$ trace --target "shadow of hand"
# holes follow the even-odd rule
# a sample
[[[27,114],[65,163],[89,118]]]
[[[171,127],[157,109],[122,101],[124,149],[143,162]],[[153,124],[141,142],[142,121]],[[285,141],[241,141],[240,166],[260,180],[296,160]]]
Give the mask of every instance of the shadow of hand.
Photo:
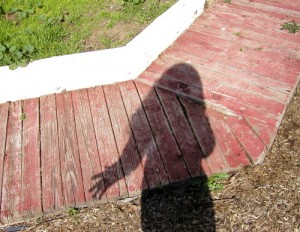
[[[105,193],[104,178],[102,178],[106,175],[104,173],[107,171],[100,173],[95,175],[92,177],[93,185],[89,190],[89,192],[92,192],[93,196],[93,198],[99,199],[103,198],[102,197]]]

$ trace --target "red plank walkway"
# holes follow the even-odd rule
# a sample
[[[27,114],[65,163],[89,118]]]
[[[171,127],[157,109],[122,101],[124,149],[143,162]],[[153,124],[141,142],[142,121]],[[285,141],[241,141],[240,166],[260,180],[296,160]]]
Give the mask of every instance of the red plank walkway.
[[[273,141],[287,105],[299,81],[300,65],[300,34],[291,34],[280,29],[283,23],[292,20],[300,21],[300,0],[232,0],[230,5],[220,1],[195,21],[192,26],[149,67],[136,80],[40,97],[0,105],[0,216],[3,223],[65,208],[90,204],[97,200],[110,201],[124,197],[137,195],[143,189],[200,175],[234,171],[248,165],[261,163]]]

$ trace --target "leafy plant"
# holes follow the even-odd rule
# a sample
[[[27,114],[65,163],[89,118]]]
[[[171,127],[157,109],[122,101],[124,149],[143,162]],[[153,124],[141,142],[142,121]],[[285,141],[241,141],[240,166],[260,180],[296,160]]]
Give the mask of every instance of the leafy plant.
[[[287,22],[282,25],[281,30],[288,30],[290,34],[291,33],[293,34],[300,30],[300,26],[293,20],[294,21]]]
[[[61,24],[62,23],[65,21],[65,17],[64,15],[60,15],[56,17],[49,17],[45,15],[41,14],[39,17],[40,20],[45,23],[45,25],[50,27]]]
[[[71,216],[76,216],[79,212],[78,208],[72,207],[70,209],[69,207],[68,214]]]
[[[34,47],[30,45],[23,46],[18,48],[17,46],[6,43],[2,44],[0,42],[0,65],[9,65],[11,69],[15,69],[20,66],[22,67],[27,65],[31,60],[31,58],[35,51]]]
[[[6,13],[3,5],[0,5],[0,16],[3,15],[7,14]]]
[[[22,121],[26,119],[26,114],[25,113],[21,113],[20,118]]]
[[[225,3],[231,4],[231,0],[224,0]]]
[[[207,185],[209,190],[212,191],[218,191],[223,189],[224,187],[224,183],[222,183],[222,181],[227,180],[230,176],[231,175],[224,173],[220,173],[222,174],[215,174],[211,176],[207,179]]]

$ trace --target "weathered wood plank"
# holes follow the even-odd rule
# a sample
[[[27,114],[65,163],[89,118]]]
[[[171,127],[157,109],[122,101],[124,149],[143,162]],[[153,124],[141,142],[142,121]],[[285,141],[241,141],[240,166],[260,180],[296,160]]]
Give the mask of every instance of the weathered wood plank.
[[[232,88],[229,84],[225,85],[214,79],[214,75],[212,75],[211,78],[201,79],[201,81],[205,87],[203,94],[206,99],[210,98],[211,93],[225,96],[239,101],[242,103],[256,107],[258,106],[263,108],[270,113],[277,115],[277,114],[282,112],[284,108],[284,103],[270,98],[267,96],[262,95],[258,95],[244,88]],[[199,75],[195,69],[191,72],[183,71],[176,69],[176,67],[172,67],[170,72],[163,73],[163,77],[166,78],[174,79],[181,82],[195,87],[199,87]],[[158,78],[158,74],[147,73],[146,70],[141,76],[149,76]]]
[[[238,140],[241,144],[254,164],[257,164],[262,162],[265,156],[267,151],[266,147],[262,141],[255,133],[252,129],[250,125],[243,119],[239,119],[235,117],[229,117],[225,119],[224,120],[230,128],[234,135]]]
[[[183,80],[192,81],[193,72],[186,70],[185,66],[188,67],[193,67],[194,70],[198,72],[198,77],[200,75],[203,86],[207,86],[207,83],[211,83],[215,82],[219,85],[229,86],[233,88],[243,89],[259,96],[264,96],[268,98],[276,100],[280,102],[285,102],[288,97],[287,92],[281,91],[279,88],[275,90],[269,87],[267,82],[263,83],[265,79],[261,78],[257,81],[252,78],[237,78],[234,76],[227,75],[217,72],[208,69],[203,66],[201,66],[194,64],[184,64],[178,65],[178,61],[170,57],[166,59],[158,59],[150,65],[147,69],[147,71],[154,73],[158,76],[164,73],[164,75],[172,77],[174,72],[178,72],[177,75],[185,73]],[[172,71],[170,70],[166,71],[166,67],[172,67]]]
[[[23,121],[23,135],[22,140],[23,148],[22,155],[23,153],[22,188],[22,214],[28,216],[32,217],[42,213],[42,202],[41,169],[40,165],[41,160],[40,147],[40,132],[39,109],[39,98],[24,100],[23,103],[23,114],[25,118]]]
[[[267,12],[261,9],[252,7],[251,6],[250,4],[246,5],[231,4],[229,5],[225,3],[220,2],[220,3],[215,5],[214,8],[218,10],[241,15],[246,16],[251,18],[255,18],[257,17],[264,20],[268,21],[279,22],[283,23],[284,22],[292,20],[298,21],[297,19],[292,17],[285,14],[281,14],[276,12]]]
[[[193,86],[188,85],[180,81],[173,79],[163,77],[158,80],[154,75],[150,75],[146,72],[144,72],[138,77],[137,81],[146,83],[152,85],[156,85],[163,88],[173,91],[178,94],[184,96],[188,97],[197,101],[205,101],[209,105],[214,108],[224,111],[229,114],[234,114],[246,117],[258,119],[268,125],[274,126],[278,120],[278,114],[271,113],[267,110],[259,106],[252,106],[248,104],[238,101],[238,99],[233,99],[225,95],[219,94],[213,91],[209,92],[206,88],[201,89]]]
[[[103,175],[106,192],[108,200],[114,200],[112,199],[127,197],[128,193],[122,168],[119,158],[119,156],[115,139],[110,119],[103,90],[102,86],[94,88],[88,89],[88,95],[89,95],[91,111],[93,119],[96,137],[99,153],[100,158],[103,169]],[[99,191],[95,185],[96,188],[92,191]]]
[[[2,186],[4,170],[5,152],[6,148],[7,132],[7,126],[9,111],[9,103],[3,103],[5,104],[0,104],[0,181],[1,185],[0,190],[0,210],[1,208],[2,195],[2,191],[3,187]]]
[[[242,28],[246,30],[257,32],[261,34],[265,34],[271,37],[276,35],[278,39],[286,40],[292,44],[296,45],[297,41],[298,41],[299,37],[298,35],[293,35],[284,31],[280,30],[282,22],[261,19],[261,17],[249,17],[245,15],[241,15],[237,10],[235,13],[220,11],[218,9],[214,9],[214,11],[211,11],[203,17],[207,20],[212,19],[218,19],[218,21],[228,26],[233,25],[231,26],[236,26]]]
[[[300,71],[300,60],[293,59],[285,60],[286,56],[281,53],[279,57],[277,53],[276,55],[270,56],[264,53],[263,48],[259,49],[250,49],[245,46],[241,43],[235,43],[227,40],[223,38],[218,38],[214,36],[208,35],[204,33],[190,30],[187,30],[181,37],[176,40],[176,44],[186,44],[191,46],[200,47],[208,50],[216,48],[221,49],[220,55],[224,56],[233,61],[238,61],[242,60],[244,63],[249,62],[255,66],[266,66],[282,74],[294,74]]]
[[[48,95],[40,98],[40,119],[41,141],[42,179],[42,189],[43,199],[42,197],[43,211],[46,212],[50,212],[57,209],[65,207],[65,204],[63,194],[63,187],[61,177],[61,173],[59,151],[58,134],[57,125],[56,108],[55,95]]]
[[[273,78],[282,82],[294,85],[296,80],[295,75],[296,71],[292,72],[281,73],[275,70],[269,69],[263,66],[252,64],[254,65],[249,65],[247,60],[240,59],[239,61],[238,57],[230,59],[226,56],[220,55],[222,53],[222,49],[219,49],[219,51],[212,51],[212,49],[203,47],[190,46],[188,43],[184,45],[176,46],[177,49],[183,52],[189,56],[199,57],[203,54],[205,54],[206,59],[214,60],[216,62],[222,63],[222,64],[230,67],[231,66],[245,71],[252,72],[265,78]],[[218,49],[217,47],[213,49]],[[186,55],[182,57],[183,59]]]
[[[205,159],[203,159],[202,167],[206,174],[215,173],[227,172],[230,168],[220,149],[216,143],[215,133],[212,129],[210,121],[205,112],[205,106],[196,104],[192,101],[188,99],[180,97],[180,100],[185,108],[187,114],[192,127],[196,136],[197,140],[201,147]],[[206,168],[205,160],[208,163]]]
[[[230,116],[222,114],[216,111],[207,108],[206,112],[209,119],[211,127],[214,132],[216,143],[222,152],[225,159],[230,167],[235,170],[244,167],[249,166],[250,162],[244,150],[239,143],[233,134],[230,129],[223,120],[225,118],[230,117]],[[237,124],[239,121],[237,119]]]
[[[279,91],[285,93],[293,88],[293,84],[270,78],[266,76],[262,76],[247,70],[243,70],[234,66],[224,65],[221,61],[216,61],[212,62],[212,60],[207,58],[203,56],[196,56],[190,55],[174,47],[171,48],[167,49],[165,59],[173,58],[172,59],[185,61],[194,66],[198,68],[209,70],[218,73],[229,76],[234,77],[238,76],[242,81],[253,83],[259,86],[268,86],[266,87],[272,89],[275,91]],[[264,47],[264,51],[268,53],[274,53],[273,51],[268,49]],[[276,56],[277,55],[281,56],[282,52],[275,52]],[[254,46],[252,49],[257,49]],[[296,58],[289,58],[293,60]],[[262,47],[258,47],[259,50]]]
[[[109,85],[103,87],[107,103],[113,129],[120,158],[122,164],[127,186],[130,197],[131,196],[139,194],[141,190],[148,187],[148,185],[144,175],[144,168],[142,165],[131,129],[128,117],[126,113],[122,98],[117,84],[113,85]]]
[[[238,0],[232,0],[232,4],[231,5],[236,8],[237,6],[238,8],[236,9],[241,9],[265,15],[273,18],[290,20],[294,20],[299,21],[297,20],[287,12],[279,12],[273,9],[277,9],[275,8],[271,9],[273,10],[265,9],[263,8],[265,7],[257,7],[257,6],[253,4],[249,4],[249,2],[242,1]],[[288,6],[300,7],[299,6],[299,2],[292,0],[293,1],[285,0],[281,0],[277,1],[272,1],[272,3],[278,2],[276,3],[282,3]],[[252,2],[255,3],[255,1]],[[300,18],[300,17],[298,18],[299,20]]]
[[[126,81],[128,82],[119,83],[120,90],[123,98],[124,103],[128,116],[133,133],[143,165],[145,170],[145,174],[149,184],[150,189],[155,186],[168,183],[168,178],[166,173],[156,144],[150,127],[148,122],[135,85],[133,81]]]
[[[4,158],[3,179],[2,188],[1,211],[1,221],[7,222],[12,221],[18,219],[21,215],[21,208],[22,178],[22,122],[21,118],[22,110],[21,101],[10,103],[10,114],[8,119],[7,132],[7,139],[5,153]]]
[[[264,29],[258,29],[254,26],[250,26],[246,24],[242,24],[232,19],[232,20],[225,18],[222,23],[222,18],[217,18],[219,17],[211,15],[206,15],[203,19],[206,23],[204,28],[199,22],[195,24],[188,29],[197,31],[201,30],[206,33],[210,34],[213,33],[219,37],[224,35],[224,32],[220,32],[220,28],[226,28],[224,31],[232,33],[229,38],[236,37],[247,38],[255,43],[259,42],[261,47],[266,45],[270,46],[274,49],[281,50],[288,49],[290,50],[285,51],[291,54],[295,54],[295,52],[290,51],[294,49],[299,49],[299,45],[296,38],[292,37],[287,33],[282,31],[278,31],[274,32],[268,31],[268,35]],[[212,30],[216,30],[216,32],[209,32]],[[278,29],[282,28],[279,24]],[[275,42],[276,46],[272,45]]]
[[[164,163],[167,172],[169,176],[171,182],[184,179],[189,178],[189,174],[182,155],[174,138],[165,116],[161,105],[155,91],[152,87],[138,81],[135,82],[144,108],[155,138],[156,142]]]
[[[177,98],[175,94],[169,91],[157,88],[157,92],[159,97],[161,101],[171,126],[174,136],[176,139],[179,147],[184,158],[185,162],[192,177],[198,176],[204,173],[200,164],[202,158],[204,158],[200,147],[192,130],[191,129],[188,121],[182,110],[180,103]]]
[[[85,202],[85,198],[80,161],[75,122],[75,119],[72,104],[72,98],[70,92],[59,93],[56,97],[57,113],[58,132],[59,144],[59,149],[61,169],[61,173],[63,185],[63,193],[66,205],[69,206],[80,205]]]
[[[200,18],[195,21],[195,23],[188,29],[195,31],[204,33],[219,38],[225,39],[239,44],[243,44],[245,48],[246,47],[254,49],[258,49],[262,48],[274,52],[280,52],[284,54],[284,56],[288,56],[292,58],[300,58],[296,50],[300,46],[296,43],[285,42],[284,40],[271,37],[248,30],[244,30],[242,26],[238,27],[239,26],[226,26],[217,22],[209,21],[204,21],[208,23],[204,25],[198,21]],[[225,30],[220,30],[220,28],[225,28]],[[240,34],[242,30],[243,34]]]
[[[262,141],[268,148],[270,148],[274,139],[276,135],[277,129],[278,131],[278,126],[276,125],[272,127],[267,125],[262,122],[259,121],[252,118],[248,118],[247,121],[251,127]]]
[[[105,188],[102,174],[103,170],[101,166],[97,144],[92,117],[90,109],[88,94],[86,89],[75,91],[72,92],[72,99],[74,110],[76,128],[78,143],[79,153],[80,157],[84,188],[86,201],[90,201],[94,199],[98,199],[103,201],[107,200],[105,191],[92,192],[92,190],[96,185],[98,189],[104,190]]]
[[[297,1],[293,1],[296,2],[293,4],[291,4],[291,1],[287,2],[288,1],[271,1],[271,2],[260,0],[252,0],[252,2],[261,3],[261,4],[269,6],[274,7],[280,8],[280,10],[284,9],[286,10],[290,10],[292,12],[296,12],[300,15],[298,12],[300,12],[300,4],[299,1],[297,6],[296,3]],[[276,11],[275,9],[274,11]]]

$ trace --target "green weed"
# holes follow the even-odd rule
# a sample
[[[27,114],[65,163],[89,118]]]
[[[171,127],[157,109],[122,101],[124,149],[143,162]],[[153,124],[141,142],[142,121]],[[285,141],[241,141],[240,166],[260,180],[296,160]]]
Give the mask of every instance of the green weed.
[[[223,181],[228,179],[230,176],[231,175],[224,173],[220,173],[222,174],[215,174],[211,176],[207,179],[207,183],[206,184],[209,190],[212,191],[218,191],[223,189],[224,187],[224,183],[222,183]]]
[[[0,62],[4,65],[9,65],[10,69],[14,69],[18,67],[19,66],[26,66],[31,60],[31,59],[35,52],[35,48],[31,45],[27,45],[19,47],[7,43],[1,44],[0,42]]]
[[[293,20],[294,21],[287,22],[282,25],[281,30],[288,30],[288,32],[293,34],[300,30],[300,26]]]
[[[224,0],[225,3],[231,4],[231,0]]]
[[[74,207],[70,207],[72,208],[69,208],[68,212],[69,216],[73,216],[73,217],[77,215],[79,213],[79,209]]]
[[[26,119],[26,114],[25,113],[21,113],[20,117],[20,121],[21,119],[22,121]]]

